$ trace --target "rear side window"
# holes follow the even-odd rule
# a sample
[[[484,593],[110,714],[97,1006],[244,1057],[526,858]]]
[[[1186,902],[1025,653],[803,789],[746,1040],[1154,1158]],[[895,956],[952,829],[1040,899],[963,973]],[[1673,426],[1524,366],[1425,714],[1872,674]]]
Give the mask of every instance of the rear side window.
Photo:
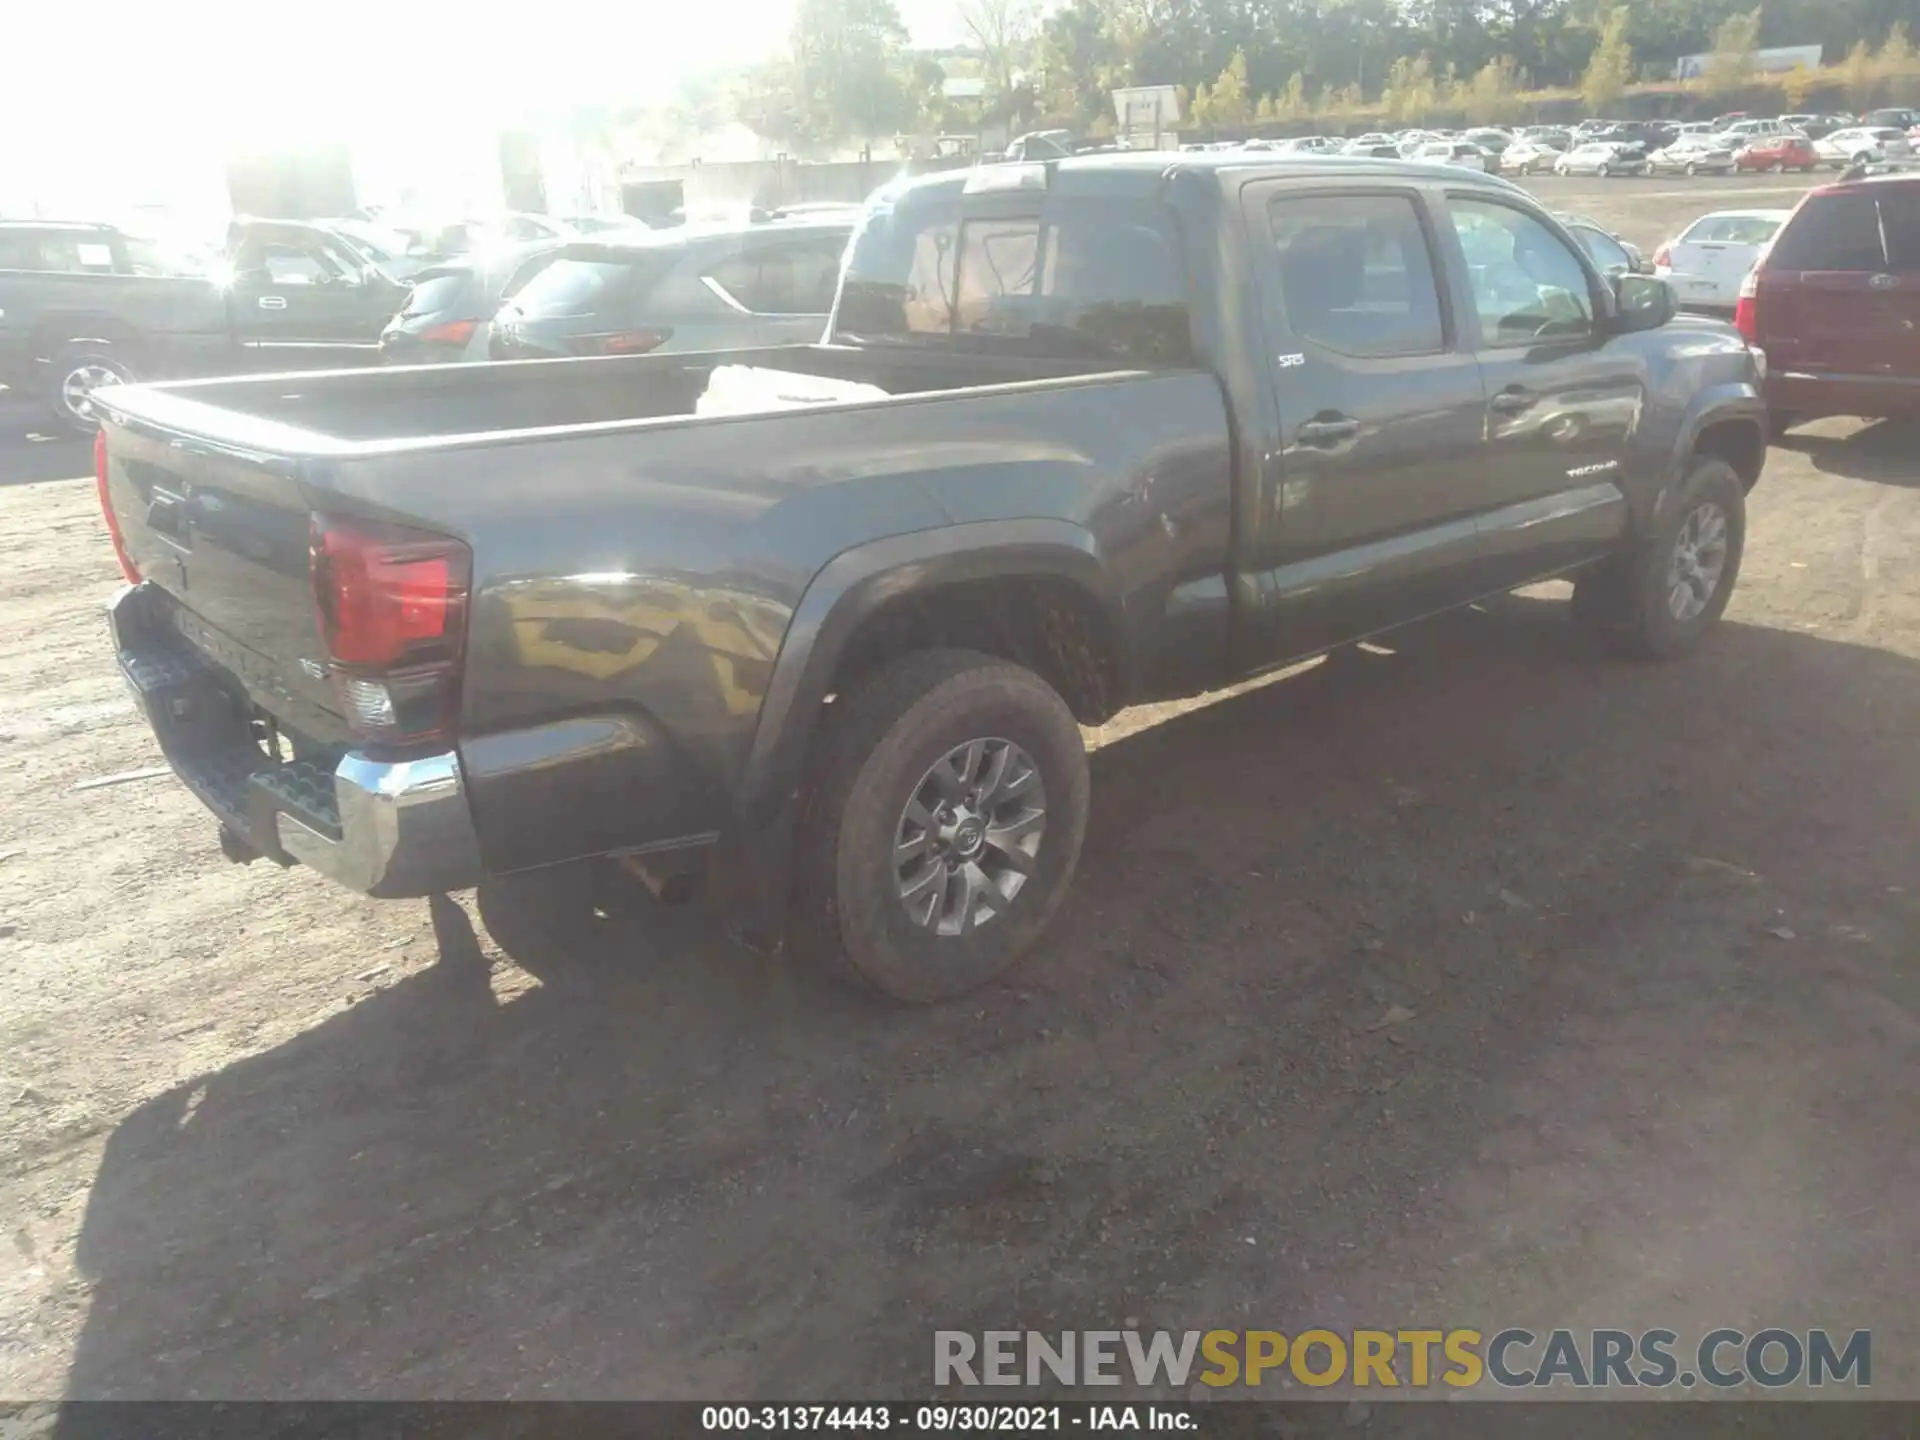
[[[634,258],[561,254],[533,275],[514,296],[514,303],[524,314],[552,316],[593,314],[637,296],[646,285],[671,263],[667,256]]]
[[[43,268],[40,261],[40,249],[37,237],[17,232],[0,234],[0,269],[11,270],[39,270]]]
[[[111,244],[104,238],[64,233],[17,233],[0,237],[0,268],[72,273],[113,273],[116,268]]]
[[[408,315],[425,315],[447,310],[462,299],[468,284],[468,276],[462,272],[445,272],[417,277],[402,312]]]
[[[1767,217],[1744,216],[1710,216],[1698,221],[1681,236],[1682,243],[1721,243],[1759,245],[1767,243],[1779,228],[1781,221]]]
[[[1781,232],[1768,262],[1773,269],[1802,271],[1881,271],[1887,268],[1878,209],[1871,193],[1855,190],[1810,196]]]
[[[1278,254],[1279,287],[1288,327],[1298,337],[1354,357],[1381,357],[1439,352],[1444,344],[1440,305],[1431,256],[1412,200],[1400,195],[1284,196],[1270,203],[1270,229]]]
[[[846,239],[845,235],[802,238],[786,243],[760,242],[709,267],[704,278],[744,310],[759,314],[788,315],[825,315],[831,307]]]
[[[1046,201],[1037,213],[996,218],[967,214],[959,202],[897,211],[883,205],[869,214],[850,251],[836,332],[847,336],[988,347],[1008,346],[1028,354],[1111,357],[1139,363],[1186,363],[1192,355],[1187,273],[1180,238],[1170,212],[1157,202],[1077,198]]]
[[[1883,233],[1888,251],[1891,269],[1903,272],[1920,272],[1920,187],[1904,186],[1883,188],[1878,197]]]

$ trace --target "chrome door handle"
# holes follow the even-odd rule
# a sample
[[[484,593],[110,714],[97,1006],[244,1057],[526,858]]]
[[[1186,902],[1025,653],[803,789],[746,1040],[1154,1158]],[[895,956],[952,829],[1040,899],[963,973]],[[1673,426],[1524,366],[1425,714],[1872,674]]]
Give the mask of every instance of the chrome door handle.
[[[1508,415],[1520,414],[1535,405],[1536,398],[1532,393],[1521,389],[1508,389],[1495,394],[1489,401],[1489,408],[1496,413]]]
[[[1872,275],[1868,282],[1871,288],[1878,290],[1886,290],[1896,288],[1899,282],[1897,277],[1892,274],[1881,273]]]
[[[259,298],[257,302],[259,308],[269,310],[283,310],[288,306],[284,297],[273,295],[266,295]]]
[[[1348,418],[1305,421],[1297,427],[1296,436],[1299,443],[1314,446],[1326,446],[1351,438],[1359,433],[1361,426],[1357,419]]]

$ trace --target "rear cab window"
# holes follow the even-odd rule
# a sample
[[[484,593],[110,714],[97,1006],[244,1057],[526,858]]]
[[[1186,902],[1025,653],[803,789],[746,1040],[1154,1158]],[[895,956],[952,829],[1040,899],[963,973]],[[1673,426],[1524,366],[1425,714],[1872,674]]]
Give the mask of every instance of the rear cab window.
[[[850,248],[833,336],[849,341],[992,349],[1063,358],[1103,357],[1134,364],[1191,364],[1193,357],[1188,271],[1178,225],[1171,209],[1157,199],[1061,194],[942,196],[915,204],[911,192],[897,209],[883,197],[870,209]]]

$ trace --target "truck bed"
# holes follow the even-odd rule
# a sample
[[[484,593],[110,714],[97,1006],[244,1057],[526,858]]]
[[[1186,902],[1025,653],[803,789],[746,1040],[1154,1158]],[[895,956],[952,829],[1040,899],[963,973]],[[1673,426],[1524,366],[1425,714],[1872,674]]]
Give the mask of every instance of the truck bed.
[[[1211,678],[1223,668],[1232,477],[1231,436],[1220,382],[1207,370],[1115,370],[997,356],[819,348],[323,373],[114,389],[104,394],[108,501],[142,582],[144,639],[123,642],[123,665],[185,654],[323,767],[361,743],[332,682],[310,582],[310,527],[328,520],[398,525],[458,540],[472,555],[458,711],[458,760],[489,869],[509,870],[607,851],[661,845],[721,829],[766,708],[805,702],[774,678],[791,633],[817,625],[802,604],[826,568],[853,550],[926,536],[965,560],[984,545],[1026,546],[1103,576],[1115,622],[1141,634],[1128,659],[1161,676],[1173,665]],[[713,372],[729,365],[874,386],[882,399],[697,416]],[[279,766],[243,745],[233,759],[256,792],[272,788]]]
[[[893,397],[1098,374],[1111,368],[1105,363],[1026,359],[1004,355],[817,345],[675,355],[527,361],[474,366],[430,366],[256,376],[181,383],[136,404],[140,412],[210,438],[230,438],[308,453],[361,451],[409,442],[433,442],[694,417],[716,369],[745,367],[871,386]]]

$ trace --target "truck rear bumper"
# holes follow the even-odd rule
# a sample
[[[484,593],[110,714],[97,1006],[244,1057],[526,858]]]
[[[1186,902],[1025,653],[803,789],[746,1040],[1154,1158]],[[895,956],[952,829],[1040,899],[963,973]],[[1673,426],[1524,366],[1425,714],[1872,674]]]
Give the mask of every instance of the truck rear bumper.
[[[252,720],[216,669],[173,631],[154,624],[154,594],[144,585],[124,588],[108,608],[121,673],[175,773],[244,847],[282,864],[302,863],[353,889],[382,898],[419,896],[475,886],[483,878],[478,845],[458,758],[452,751],[387,760],[349,749],[332,762],[273,759],[253,735]]]

